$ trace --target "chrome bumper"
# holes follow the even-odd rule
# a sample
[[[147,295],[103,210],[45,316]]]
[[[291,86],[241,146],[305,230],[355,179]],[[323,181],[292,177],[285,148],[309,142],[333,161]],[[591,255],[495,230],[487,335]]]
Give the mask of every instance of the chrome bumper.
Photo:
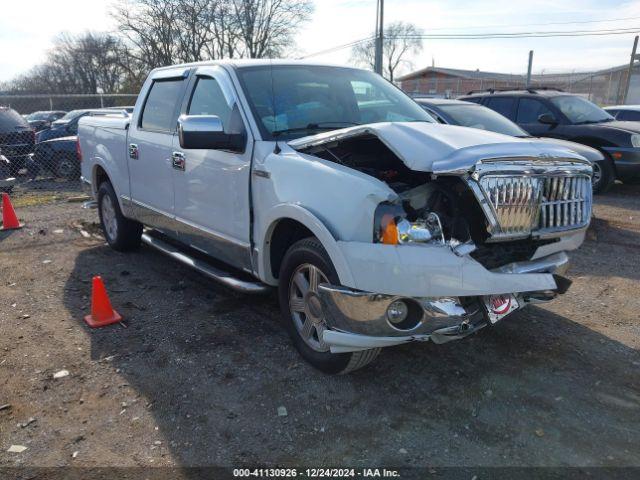
[[[417,341],[432,341],[439,344],[464,338],[489,325],[480,297],[454,298],[456,297],[422,298],[395,296],[353,290],[345,287],[321,284],[318,289],[327,326],[323,336],[324,342],[329,345],[333,353],[349,352],[397,345]],[[543,258],[525,262],[519,262],[501,267],[500,272],[517,274],[534,273],[544,273],[553,274],[557,285],[557,290],[521,292],[516,294],[521,308],[531,303],[539,303],[551,300],[568,289],[570,282],[559,275],[566,273],[568,266],[568,257],[563,251]],[[400,329],[390,323],[387,318],[387,311],[390,305],[399,299],[412,304],[418,316],[414,326],[408,329]]]

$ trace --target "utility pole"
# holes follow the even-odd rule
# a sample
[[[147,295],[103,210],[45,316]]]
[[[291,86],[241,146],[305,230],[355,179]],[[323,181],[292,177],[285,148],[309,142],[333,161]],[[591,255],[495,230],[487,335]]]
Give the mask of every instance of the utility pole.
[[[384,0],[377,0],[376,30],[375,47],[375,60],[374,64],[375,66],[374,71],[382,76],[383,70],[383,48],[384,26]]]
[[[635,61],[640,59],[640,55],[637,54],[637,50],[639,37],[635,36],[634,42],[631,56],[628,71],[624,90],[621,104],[626,104],[632,74]]]
[[[526,88],[530,88],[531,84],[532,67],[533,59],[533,55],[534,53],[532,49],[529,53],[528,67],[526,81]]]

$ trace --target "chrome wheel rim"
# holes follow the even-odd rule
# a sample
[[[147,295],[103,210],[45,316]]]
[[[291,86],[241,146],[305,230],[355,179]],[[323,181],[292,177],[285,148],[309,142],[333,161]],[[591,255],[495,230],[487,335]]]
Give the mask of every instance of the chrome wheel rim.
[[[592,169],[593,167],[592,185],[596,185],[601,181],[602,177],[602,169],[601,165],[597,162],[593,162]]]
[[[326,275],[318,268],[310,264],[303,264],[296,269],[291,279],[289,289],[289,307],[294,324],[303,341],[312,349],[319,352],[328,352],[329,348],[322,338],[323,332],[327,329],[318,292],[318,284],[328,282]]]
[[[113,241],[117,236],[118,229],[115,208],[111,199],[109,195],[104,195],[102,199],[101,205],[101,209],[102,219],[104,227],[105,232],[109,240]]]

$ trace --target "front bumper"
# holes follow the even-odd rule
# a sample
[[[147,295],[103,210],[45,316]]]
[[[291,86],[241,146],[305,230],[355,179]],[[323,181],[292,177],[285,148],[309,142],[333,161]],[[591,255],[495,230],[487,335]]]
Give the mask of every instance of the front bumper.
[[[617,147],[613,148],[607,147],[608,148],[603,148],[610,156],[614,161],[618,176],[622,179],[626,177],[632,177],[640,175],[640,148],[626,147]]]
[[[333,353],[349,352],[397,345],[410,342],[431,340],[435,343],[444,343],[463,338],[478,331],[489,324],[480,296],[464,297],[415,297],[381,294],[324,284],[319,286],[319,292],[328,329],[323,333],[323,339]],[[562,276],[568,268],[568,257],[563,251],[528,262],[518,262],[500,268],[499,272],[505,274],[537,274],[542,273],[553,275],[555,285],[553,289],[526,291],[515,294],[521,309],[528,304],[549,301],[568,289],[570,282]],[[387,312],[390,305],[400,299],[413,307],[409,309],[412,320],[407,327],[394,326],[387,320]]]

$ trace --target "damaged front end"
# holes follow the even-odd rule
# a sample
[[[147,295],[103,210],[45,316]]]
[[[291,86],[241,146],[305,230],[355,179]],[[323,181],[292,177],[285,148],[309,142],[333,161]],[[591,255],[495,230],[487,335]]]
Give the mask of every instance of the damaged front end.
[[[569,264],[565,251],[579,247],[590,221],[592,196],[590,179],[592,171],[589,162],[572,152],[497,135],[440,125],[381,124],[352,128],[290,142],[291,146],[300,152],[358,170],[386,183],[396,194],[395,198],[379,204],[373,216],[372,241],[370,245],[345,242],[341,244],[355,278],[358,289],[325,285],[320,289],[328,325],[325,341],[335,353],[430,339],[440,343],[464,337],[503,318],[528,304],[549,301],[567,290],[571,282],[563,277]]]

